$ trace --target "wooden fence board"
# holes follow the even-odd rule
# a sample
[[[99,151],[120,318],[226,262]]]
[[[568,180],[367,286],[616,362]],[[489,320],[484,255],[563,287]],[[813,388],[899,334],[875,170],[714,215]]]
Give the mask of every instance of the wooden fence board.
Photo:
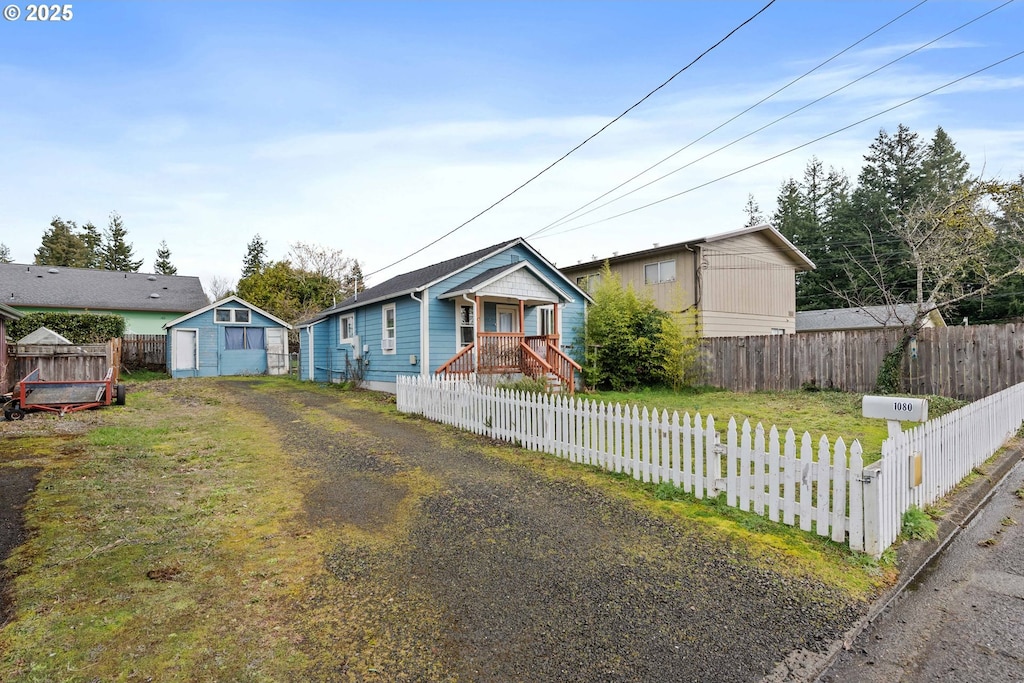
[[[704,339],[704,366],[701,379],[704,383],[736,391],[795,390],[812,383],[822,389],[830,388],[861,393],[875,392],[878,371],[887,352],[903,339],[901,330],[890,329]],[[901,385],[904,391],[914,394],[937,394],[969,400],[976,400],[1024,381],[1024,330],[1017,324],[925,328],[917,334],[917,359],[906,353],[903,361]]]

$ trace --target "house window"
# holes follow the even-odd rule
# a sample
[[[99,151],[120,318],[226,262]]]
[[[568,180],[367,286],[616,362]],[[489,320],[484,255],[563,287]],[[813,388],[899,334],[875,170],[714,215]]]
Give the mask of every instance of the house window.
[[[676,264],[674,260],[644,265],[645,284],[650,285],[669,282],[674,282],[676,279]]]
[[[576,283],[579,288],[588,293],[593,293],[593,290],[600,281],[601,276],[600,273],[596,273],[587,275],[576,277]]]
[[[554,310],[553,306],[545,306],[537,308],[538,318],[538,334],[542,336],[552,335],[556,333],[554,329]]]
[[[474,342],[475,331],[474,307],[471,305],[460,305],[458,308],[458,345],[460,349],[465,347]]]
[[[382,340],[381,347],[384,354],[396,354],[396,308],[395,304],[390,304],[382,308]]]
[[[354,315],[348,315],[340,317],[340,331],[339,331],[341,343],[351,343],[355,335],[355,324]]]
[[[771,335],[784,335],[785,333],[785,329],[781,328],[771,328]]]
[[[216,323],[250,324],[250,310],[241,308],[215,308],[214,318]]]
[[[225,350],[248,350],[265,349],[265,328],[239,327],[225,327]]]

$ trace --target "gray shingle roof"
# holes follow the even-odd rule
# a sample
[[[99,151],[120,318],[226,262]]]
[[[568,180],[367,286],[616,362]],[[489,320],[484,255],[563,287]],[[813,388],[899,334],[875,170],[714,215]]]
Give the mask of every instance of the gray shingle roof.
[[[172,276],[87,269],[16,264],[0,264],[0,302],[13,307],[32,307],[134,311],[189,312],[209,304],[198,277],[189,276]]]
[[[482,249],[413,271],[396,276],[380,284],[359,292],[357,296],[350,297],[304,321],[297,323],[295,327],[301,327],[323,319],[335,313],[364,304],[415,291],[437,280],[447,276],[485,257],[494,252],[505,248],[521,239],[516,238]]]
[[[915,317],[917,308],[915,304],[897,304],[893,306],[874,306],[806,311],[796,312],[796,331],[801,332],[899,327],[912,323]]]

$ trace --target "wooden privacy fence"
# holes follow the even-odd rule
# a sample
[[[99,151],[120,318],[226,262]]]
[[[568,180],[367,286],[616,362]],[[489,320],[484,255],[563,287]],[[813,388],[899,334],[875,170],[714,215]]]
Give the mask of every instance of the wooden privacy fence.
[[[702,380],[708,384],[736,391],[795,390],[809,385],[862,393],[874,392],[879,369],[886,354],[902,341],[903,333],[896,329],[881,329],[746,337],[711,338],[704,340],[705,361]],[[1005,324],[930,328],[920,330],[903,360],[901,375],[902,392],[923,395],[932,394],[976,400],[1024,381],[1024,324]]]
[[[682,416],[630,406],[613,405],[563,396],[511,392],[457,380],[400,376],[397,385],[397,409],[501,440],[520,443],[523,447],[612,471],[630,473],[635,479],[654,483],[669,482],[700,499],[724,493],[728,505],[837,540],[856,550],[865,549],[863,496],[861,482],[863,459],[860,443],[855,441],[849,451],[841,438],[832,446],[823,435],[816,448],[806,432],[798,442],[791,428],[782,440],[775,426],[766,433],[760,424],[753,428],[746,420],[738,430],[735,420],[729,420],[726,444],[722,444],[712,416]]]
[[[13,364],[14,381],[18,381],[37,368],[40,370],[40,379],[44,381],[75,381],[96,380],[104,377],[110,368],[114,368],[114,381],[118,381],[118,372],[121,362],[121,339],[113,339],[103,344],[69,345],[42,344],[36,345],[10,345],[9,351]]]
[[[125,335],[122,340],[122,367],[129,371],[140,369],[146,369],[159,371],[167,368],[166,350],[167,335]]]
[[[668,482],[699,499],[724,494],[727,505],[823,536],[878,557],[895,541],[909,505],[926,506],[948,492],[974,468],[992,455],[1024,423],[1024,385],[1019,385],[884,441],[881,460],[865,467],[861,445],[855,440],[849,450],[841,437],[833,444],[823,435],[815,445],[806,431],[798,441],[792,428],[781,439],[777,429],[729,421],[724,446],[712,415],[705,418],[644,408],[598,403],[571,397],[506,391],[466,381],[415,376],[397,378],[397,409],[575,462],[631,474],[635,479],[655,483]],[[910,479],[912,454],[923,451],[923,480],[920,484]]]

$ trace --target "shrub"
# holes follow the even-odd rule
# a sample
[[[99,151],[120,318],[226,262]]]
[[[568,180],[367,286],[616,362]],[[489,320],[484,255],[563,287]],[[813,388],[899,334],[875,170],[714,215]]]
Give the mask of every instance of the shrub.
[[[111,339],[123,337],[126,325],[124,319],[121,315],[110,314],[96,315],[98,314],[55,312],[37,312],[28,314],[10,324],[8,334],[13,339],[20,339],[41,327],[45,327],[65,337],[74,344],[84,344],[103,343]]]

